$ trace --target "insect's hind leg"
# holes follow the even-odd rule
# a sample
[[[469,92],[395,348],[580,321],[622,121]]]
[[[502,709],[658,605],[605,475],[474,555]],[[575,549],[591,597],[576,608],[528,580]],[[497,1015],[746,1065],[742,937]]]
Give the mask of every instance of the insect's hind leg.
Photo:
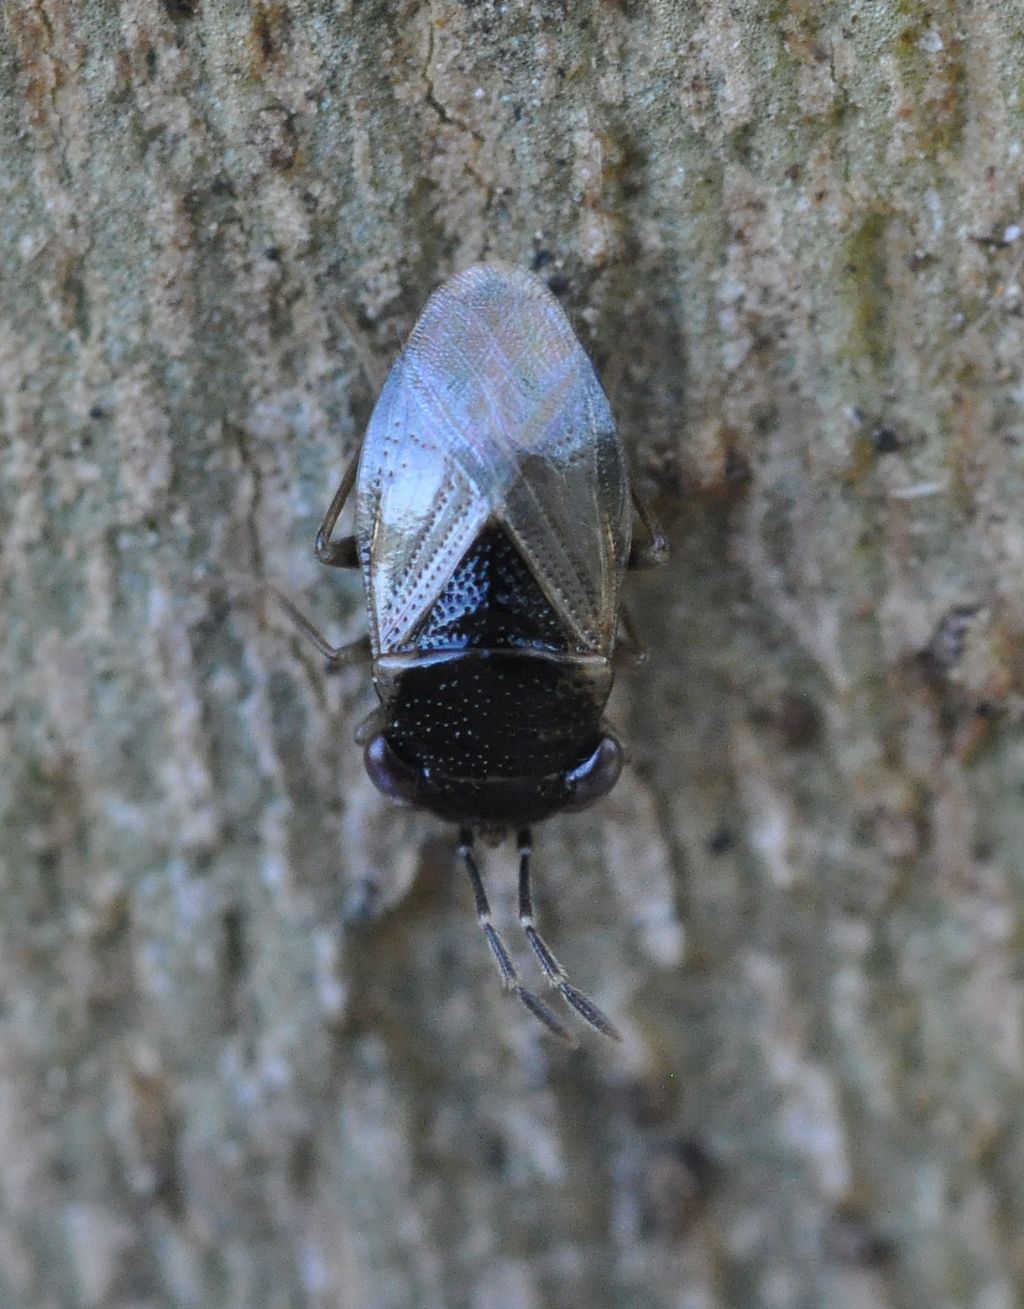
[[[271,589],[277,601],[300,631],[310,640],[329,663],[333,669],[371,661],[372,653],[369,637],[364,636],[354,641],[333,647],[307,617],[280,591],[275,586]]]
[[[458,851],[465,864],[473,892],[477,917],[497,965],[504,988],[516,996],[531,1013],[555,1035],[571,1046],[577,1045],[575,1037],[559,1020],[553,1011],[536,995],[521,984],[517,971],[505,944],[491,923],[490,907],[473,852],[473,834],[467,827],[460,830]]]
[[[348,464],[315,538],[314,552],[320,562],[333,567],[358,567],[359,559],[357,542],[355,536],[347,536],[333,542],[329,539],[354,486],[358,468],[359,456],[358,450]]]
[[[617,1041],[622,1037],[610,1020],[592,1000],[569,982],[565,971],[535,928],[530,882],[530,858],[532,851],[531,833],[527,828],[518,833],[517,842],[520,858],[519,881],[519,914],[520,922],[548,982],[584,1020],[604,1035]]]
[[[625,604],[620,602],[618,620],[618,639],[612,657],[613,666],[617,668],[636,669],[646,664],[648,660],[648,650],[638,635],[631,615]]]
[[[667,562],[669,553],[668,540],[656,516],[650,506],[633,487],[630,492],[634,508],[647,534],[647,541],[642,544],[634,540],[627,562],[627,567],[633,569],[660,566]]]

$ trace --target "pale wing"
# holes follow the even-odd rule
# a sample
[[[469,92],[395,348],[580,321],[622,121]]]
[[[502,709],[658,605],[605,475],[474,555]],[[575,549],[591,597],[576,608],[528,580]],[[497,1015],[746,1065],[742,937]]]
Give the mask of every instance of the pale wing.
[[[430,409],[447,415],[452,439],[458,434],[471,446],[476,466],[462,463],[498,519],[504,522],[553,606],[582,651],[608,654],[614,641],[618,588],[630,545],[630,512],[626,463],[607,400],[591,364],[558,303],[540,282],[519,270],[496,265],[476,266],[448,282],[432,299],[410,341],[408,355],[423,388],[431,393]]]
[[[614,644],[620,582],[629,551],[631,523],[627,475],[623,453],[606,398],[583,350],[560,386],[549,389],[549,403],[541,407],[524,435],[520,477],[508,491],[504,518],[512,535],[562,620],[571,628],[583,652],[609,654]]]
[[[406,643],[488,518],[490,507],[479,488],[480,470],[462,468],[462,451],[411,377],[406,355],[395,364],[375,408],[362,447],[357,486],[357,536],[360,542],[371,624],[371,643],[375,653],[396,651]]]
[[[362,541],[375,649],[391,651],[406,643],[489,517],[503,521],[581,651],[608,653],[613,642],[619,580],[629,549],[628,487],[622,450],[601,385],[558,303],[536,280],[514,269],[483,264],[453,278],[431,297],[382,393],[364,441],[357,494],[357,532]]]

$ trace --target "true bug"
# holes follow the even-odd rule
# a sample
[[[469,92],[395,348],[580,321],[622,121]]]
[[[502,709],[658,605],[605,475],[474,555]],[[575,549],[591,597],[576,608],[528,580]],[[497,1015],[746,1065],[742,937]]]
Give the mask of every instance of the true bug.
[[[539,280],[512,267],[491,263],[474,266],[445,282],[431,297],[386,381],[358,453],[346,470],[316,537],[315,556],[327,565],[362,569],[370,634],[349,646],[333,647],[289,604],[289,610],[325,656],[335,664],[370,659],[380,704],[356,733],[369,777],[383,794],[459,825],[459,851],[470,877],[477,914],[505,986],[558,1037],[574,1039],[548,1005],[522,984],[508,950],[493,925],[473,849],[475,831],[494,839],[512,828],[519,833],[519,918],[547,981],[582,1018],[607,1036],[618,1037],[608,1017],[572,984],[535,927],[530,886],[531,824],[559,811],[582,809],[609,792],[621,772],[622,748],[602,718],[612,685],[617,639],[639,656],[619,601],[625,567],[664,560],[666,541],[649,511],[631,491],[625,456],[603,387],[558,302]],[[333,541],[331,535],[354,486],[356,534]],[[649,538],[642,547],[631,542],[634,506]]]

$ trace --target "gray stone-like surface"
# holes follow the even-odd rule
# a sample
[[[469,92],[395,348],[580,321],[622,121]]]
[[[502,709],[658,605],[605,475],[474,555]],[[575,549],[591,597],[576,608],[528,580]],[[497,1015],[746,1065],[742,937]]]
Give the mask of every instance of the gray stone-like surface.
[[[0,1309],[726,1309],[1013,1309],[1024,1298],[1024,732],[1024,527],[1022,113],[1024,18],[1012,3],[547,2],[401,4],[203,0],[5,0],[0,23]],[[621,1048],[585,1035],[580,1053],[559,1050],[499,989],[447,831],[387,807],[365,780],[351,730],[372,699],[360,669],[330,677],[265,593],[279,585],[339,641],[362,630],[359,584],[315,566],[310,542],[387,366],[431,289],[453,270],[490,255],[539,269],[560,296],[603,374],[637,465],[673,537],[669,568],[631,583],[632,606],[653,658],[615,691],[614,716],[632,746],[633,766],[606,804],[537,831],[538,906],[553,946],[627,1033]],[[497,915],[515,942],[513,851],[486,860]]]

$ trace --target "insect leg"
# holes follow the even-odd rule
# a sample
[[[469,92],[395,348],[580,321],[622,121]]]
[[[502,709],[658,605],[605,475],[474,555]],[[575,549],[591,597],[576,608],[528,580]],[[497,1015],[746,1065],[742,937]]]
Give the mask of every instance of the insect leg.
[[[358,746],[365,746],[374,737],[386,729],[388,718],[379,704],[369,712],[357,725],[353,733],[353,739]]]
[[[530,883],[530,858],[532,847],[530,831],[524,828],[518,833],[517,841],[520,858],[519,881],[519,915],[521,924],[548,982],[583,1019],[603,1034],[614,1040],[621,1040],[620,1034],[611,1022],[592,1000],[569,982],[565,971],[535,928]]]
[[[458,850],[466,866],[473,892],[478,920],[496,962],[505,989],[516,995],[528,1010],[555,1035],[570,1045],[576,1045],[576,1039],[545,1003],[520,983],[515,966],[505,945],[490,921],[490,907],[473,852],[473,836],[469,828],[460,829]]]
[[[273,594],[281,606],[295,624],[317,648],[333,667],[337,668],[370,661],[372,654],[369,637],[363,636],[355,641],[338,646],[332,646],[303,613],[283,594],[276,587],[272,587]]]
[[[357,544],[354,536],[344,537],[332,543],[330,538],[354,484],[358,468],[359,456],[358,450],[348,464],[315,538],[314,552],[319,561],[330,566],[343,567],[357,567],[359,563]]]
[[[660,523],[647,502],[641,497],[634,487],[631,491],[631,498],[637,514],[645,529],[648,539],[644,544],[633,542],[627,564],[627,568],[634,569],[663,565],[668,559],[668,542]]]
[[[648,661],[648,650],[639,638],[631,615],[625,605],[620,601],[618,619],[619,624],[618,639],[612,658],[615,667],[635,668],[642,667]]]

